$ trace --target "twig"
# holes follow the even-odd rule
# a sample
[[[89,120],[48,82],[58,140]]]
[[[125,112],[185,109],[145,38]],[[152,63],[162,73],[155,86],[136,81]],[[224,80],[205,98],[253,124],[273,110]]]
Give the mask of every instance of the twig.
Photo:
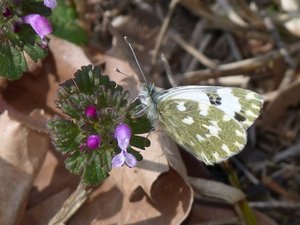
[[[174,12],[177,5],[180,1],[181,0],[172,0],[169,7],[168,12],[164,20],[161,28],[156,41],[154,51],[153,58],[152,56],[151,63],[152,65],[156,64],[158,53],[164,37],[171,20],[171,18]]]
[[[277,162],[278,162],[285,159],[289,157],[295,156],[299,154],[300,154],[300,143],[299,142],[298,144],[291,146],[288,148],[278,153],[273,157],[272,161]]]
[[[300,197],[293,193],[290,193],[283,187],[278,183],[271,178],[273,177],[263,177],[262,182],[263,184],[271,190],[291,200],[295,201],[299,201],[300,199]]]
[[[273,41],[270,35],[266,34],[263,32],[254,30],[254,29],[259,28],[261,28],[261,26],[255,26],[251,25],[249,28],[245,28],[237,25],[228,20],[224,19],[224,18],[213,13],[208,9],[203,1],[190,1],[186,0],[181,2],[181,4],[202,18],[207,20],[211,23],[209,23],[210,28],[215,28],[229,31],[245,39],[250,39],[252,38],[268,42],[272,42]]]
[[[258,185],[260,183],[258,179],[242,164],[239,160],[234,157],[230,159],[232,160],[232,161],[245,175],[253,184]]]
[[[213,69],[207,69],[195,71],[184,73],[182,77],[178,83],[183,84],[195,84],[201,81],[206,80],[212,78],[217,78],[222,76],[226,76],[239,75],[242,73],[251,71],[265,65],[266,61],[274,60],[282,56],[281,55],[278,50],[273,50],[265,54],[248,59],[243,60],[236,62],[220,65],[212,70]],[[300,42],[291,45],[287,47],[288,51],[291,53],[300,50]]]
[[[248,27],[248,24],[236,13],[232,7],[227,1],[228,0],[218,0],[218,2],[222,7],[225,11],[226,15],[230,18],[230,20],[239,25],[243,27]]]
[[[167,76],[168,79],[172,87],[176,87],[177,85],[172,73],[171,68],[164,54],[161,54],[161,59],[165,69]]]
[[[93,189],[94,188],[89,188],[85,186],[82,182],[80,182],[76,189],[68,198],[64,203],[63,205],[53,218],[52,218],[48,224],[49,225],[64,225],[84,203]]]
[[[210,222],[197,223],[193,225],[230,225],[234,224],[239,225],[245,224],[243,223],[238,219],[240,218],[234,217],[230,218],[226,218],[218,220],[208,221]]]
[[[180,36],[173,31],[172,30],[170,37],[172,39],[178,44],[185,50],[192,55],[197,59],[204,65],[207,67],[211,68],[215,68],[217,65],[216,63],[211,60],[207,57],[192,46],[181,38]]]
[[[198,46],[199,43],[203,43],[202,42],[204,38],[204,35],[203,30],[205,21],[199,19],[195,26],[194,27],[193,31],[189,40],[189,44],[193,46]],[[186,70],[186,69],[190,63],[191,59],[192,61],[192,57],[191,55],[187,53],[182,59],[181,61],[182,61],[181,63],[183,70],[187,71]]]
[[[212,38],[212,34],[208,33],[210,34],[205,35],[202,41],[200,42],[197,50],[199,51],[197,52],[204,52],[204,51],[208,45],[208,44]],[[195,69],[199,61],[198,59],[197,61],[197,59],[193,57],[190,63],[187,67],[186,71],[191,71]]]
[[[296,63],[295,61],[290,55],[288,51],[285,46],[284,42],[282,41],[280,36],[273,22],[267,14],[265,10],[260,9],[259,12],[268,31],[272,36],[277,47],[284,60],[289,66],[290,68],[285,75],[283,80],[281,83],[280,88],[284,87],[292,81],[295,74]],[[261,5],[261,1],[255,0],[256,5],[259,6]]]
[[[291,202],[275,201],[267,201],[263,202],[249,202],[249,205],[254,208],[282,208],[295,209],[299,209],[300,207],[300,203],[295,202]]]
[[[247,2],[244,0],[235,0],[235,6],[236,4],[239,8],[239,13],[243,15],[248,19],[246,20],[250,20],[252,25],[253,24],[263,26],[263,25],[260,19],[256,14],[256,13],[252,11],[249,7]]]
[[[236,44],[232,35],[230,32],[225,32],[225,36],[228,41],[230,49],[235,60],[240,61],[238,60],[242,60],[242,57],[240,53],[239,49]]]

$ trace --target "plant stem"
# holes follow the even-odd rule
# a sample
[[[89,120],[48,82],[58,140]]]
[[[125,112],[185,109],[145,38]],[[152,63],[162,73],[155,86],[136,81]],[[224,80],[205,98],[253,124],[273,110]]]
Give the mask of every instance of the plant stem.
[[[258,225],[255,216],[246,199],[243,199],[235,206],[239,208],[236,210],[240,217],[243,217],[240,219],[243,219],[247,225]],[[229,180],[232,186],[241,189],[240,183],[238,179],[237,175],[234,169],[233,169],[228,161],[224,161],[222,164],[222,166],[224,170],[227,174]]]
[[[59,210],[55,215],[50,221],[47,225],[62,225],[66,223],[75,213],[83,204],[85,202],[89,195],[93,190],[93,188],[89,187],[87,187],[84,183],[80,182],[77,187],[75,191],[70,195]]]

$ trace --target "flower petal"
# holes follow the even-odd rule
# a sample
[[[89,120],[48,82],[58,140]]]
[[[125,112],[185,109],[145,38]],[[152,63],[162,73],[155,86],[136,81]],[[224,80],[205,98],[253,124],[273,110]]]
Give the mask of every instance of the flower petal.
[[[131,131],[130,127],[126,124],[124,123],[120,123],[115,130],[114,137],[117,138],[119,148],[122,150],[126,150],[129,144],[131,136]]]
[[[44,17],[38,14],[31,14],[24,17],[23,18],[24,23],[30,24],[31,26],[34,30],[40,37],[42,39],[44,39],[45,36],[52,32],[52,28],[51,25],[48,20]]]
[[[54,9],[57,5],[57,4],[56,0],[44,0],[44,5],[49,8]]]
[[[120,167],[124,165],[125,161],[125,157],[123,151],[122,152],[114,156],[112,160],[112,167]]]
[[[134,155],[133,155],[130,153],[126,152],[124,153],[125,157],[125,162],[127,166],[131,168],[131,167],[135,167],[137,163],[137,161]]]

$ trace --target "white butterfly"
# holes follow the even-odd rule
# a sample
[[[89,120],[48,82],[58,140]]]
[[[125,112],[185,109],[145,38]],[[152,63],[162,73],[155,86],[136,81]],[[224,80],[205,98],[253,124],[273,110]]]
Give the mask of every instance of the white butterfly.
[[[239,152],[243,149],[246,143],[247,139],[246,129],[254,122],[259,115],[263,102],[262,97],[256,93],[245,89],[213,86],[184,86],[173,88],[166,90],[162,90],[152,85],[143,84],[141,90],[139,97],[142,105],[142,110],[146,112],[149,119],[155,124],[159,122],[178,143],[200,160],[208,164],[218,163]]]
[[[139,110],[135,113],[136,117],[142,113],[146,113],[149,120],[155,125],[159,122],[178,143],[200,160],[207,164],[212,164],[220,162],[241,151],[246,144],[247,140],[246,130],[257,118],[263,105],[263,100],[260,95],[252,91],[244,89],[214,86],[184,86],[163,90],[152,85],[147,84],[144,74],[139,64],[131,45],[125,37],[125,40],[129,46],[132,52],[136,62],[146,82],[142,85],[138,99],[141,103]]]

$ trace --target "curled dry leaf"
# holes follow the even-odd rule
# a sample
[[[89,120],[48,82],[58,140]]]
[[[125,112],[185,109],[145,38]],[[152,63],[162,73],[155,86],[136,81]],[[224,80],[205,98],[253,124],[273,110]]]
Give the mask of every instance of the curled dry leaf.
[[[7,111],[4,111],[0,117],[0,130],[1,134],[0,141],[0,171],[1,169],[0,178],[1,182],[0,193],[0,224],[16,224],[20,222],[22,213],[26,206],[29,192],[32,186],[32,182],[39,170],[45,157],[46,152],[49,147],[49,138],[45,135],[39,133],[21,124],[10,117]],[[40,111],[39,115],[36,114],[31,117],[38,120],[42,118],[43,122],[47,122],[45,117]]]
[[[198,192],[202,195],[209,197],[221,199],[229,203],[234,204],[242,200],[246,197],[244,193],[239,189],[216,181],[212,181],[204,179],[198,178],[189,178],[190,183],[197,192]]]

